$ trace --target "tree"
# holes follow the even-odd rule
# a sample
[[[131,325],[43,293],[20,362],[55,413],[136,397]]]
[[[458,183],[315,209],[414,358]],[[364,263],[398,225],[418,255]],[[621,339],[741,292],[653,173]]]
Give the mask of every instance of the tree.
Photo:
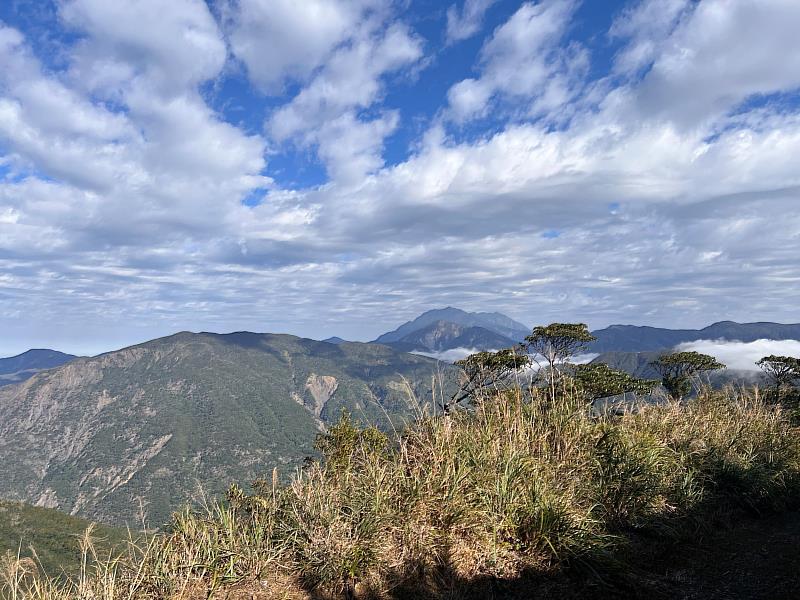
[[[553,323],[546,326],[539,326],[534,328],[531,334],[526,337],[523,346],[527,352],[542,356],[548,364],[548,378],[551,395],[551,399],[555,401],[555,384],[559,374],[555,365],[566,362],[574,355],[585,349],[588,343],[596,339],[588,330],[587,326],[582,323]]]
[[[714,357],[693,351],[684,351],[664,354],[650,364],[658,371],[662,378],[662,383],[672,398],[677,401],[681,400],[691,392],[694,378],[701,373],[714,371],[727,368],[724,364],[717,361]]]
[[[628,393],[647,394],[660,382],[656,380],[646,380],[635,377],[623,371],[614,369],[603,363],[590,363],[576,366],[573,373],[574,379],[590,405],[599,399]]]
[[[521,368],[530,364],[527,356],[518,352],[514,347],[494,352],[485,351],[476,353],[454,363],[462,369],[462,380],[460,388],[447,403],[443,404],[442,408],[446,413],[454,406],[471,397],[475,397],[482,391],[502,385]]]
[[[775,400],[780,401],[784,387],[793,387],[796,381],[800,379],[800,359],[792,357],[783,356],[769,355],[756,362],[756,363],[770,380],[774,388]]]

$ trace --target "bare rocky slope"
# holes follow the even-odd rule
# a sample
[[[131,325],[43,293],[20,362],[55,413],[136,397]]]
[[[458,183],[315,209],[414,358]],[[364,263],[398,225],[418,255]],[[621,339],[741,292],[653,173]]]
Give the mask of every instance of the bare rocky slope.
[[[283,335],[240,333],[226,335],[182,333],[92,358],[82,358],[36,375],[22,383],[0,388],[0,456],[5,472],[0,481],[0,497],[28,502],[111,523],[135,522],[141,504],[151,525],[160,525],[174,509],[203,492],[217,495],[233,481],[245,485],[277,468],[286,476],[313,453],[314,436],[346,408],[357,418],[389,427],[389,419],[400,421],[416,410],[408,388],[423,402],[429,400],[433,375],[449,368],[431,360],[371,344],[343,343],[338,345]]]

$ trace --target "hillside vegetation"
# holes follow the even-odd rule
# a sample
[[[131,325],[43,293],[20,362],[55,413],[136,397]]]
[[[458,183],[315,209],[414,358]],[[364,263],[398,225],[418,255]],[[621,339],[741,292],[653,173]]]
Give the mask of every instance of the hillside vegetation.
[[[245,485],[278,467],[288,475],[314,452],[313,443],[320,430],[335,421],[342,409],[350,410],[356,419],[391,429],[395,420],[398,427],[419,408],[409,404],[409,389],[423,402],[429,402],[432,376],[447,368],[428,358],[397,352],[385,346],[353,343],[332,344],[283,335],[240,333],[224,335],[182,333],[92,358],[78,358],[59,368],[41,372],[22,384],[0,388],[0,455],[5,463],[0,485],[0,496],[23,501],[114,524],[138,525],[136,508],[142,503],[150,523],[161,524],[187,499],[222,493],[232,481]]]
[[[101,554],[106,554],[114,548],[118,551],[124,548],[128,537],[128,532],[122,529],[93,524],[86,520],[68,515],[56,510],[32,506],[21,503],[0,500],[0,554],[10,553],[13,557],[35,559],[38,567],[50,575],[57,576],[63,571],[74,577],[78,575],[82,558],[81,538],[91,525],[97,551]]]
[[[757,390],[702,391],[689,401],[644,405],[620,415],[596,415],[565,378],[555,397],[536,388],[481,394],[469,409],[421,419],[398,437],[388,438],[377,429],[359,429],[345,415],[316,443],[325,460],[309,465],[288,485],[281,485],[277,473],[258,484],[253,495],[231,486],[226,498],[201,510],[176,513],[167,531],[112,566],[101,562],[74,586],[58,588],[33,574],[7,581],[6,593],[24,593],[26,598],[163,598],[448,597],[483,597],[502,583],[572,569],[602,581],[620,567],[635,568],[640,546],[690,536],[745,516],[796,507],[800,494],[800,436],[778,406],[764,403]],[[18,573],[12,560],[5,565],[5,573]]]

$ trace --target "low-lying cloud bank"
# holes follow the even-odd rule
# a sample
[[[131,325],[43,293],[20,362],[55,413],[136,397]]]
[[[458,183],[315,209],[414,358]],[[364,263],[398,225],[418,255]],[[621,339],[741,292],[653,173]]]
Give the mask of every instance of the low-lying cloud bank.
[[[749,371],[759,371],[756,361],[768,355],[778,355],[800,357],[800,340],[776,340],[762,339],[751,342],[745,342],[722,340],[700,340],[681,344],[675,348],[680,351],[695,351],[713,356],[725,364],[729,369]]]
[[[436,359],[445,362],[453,363],[470,355],[482,351],[477,348],[464,348],[462,347],[445,350],[440,352],[433,352],[413,351],[411,353]],[[497,350],[489,350],[493,352]]]
[[[424,356],[451,363],[464,358],[470,355],[482,351],[477,348],[462,348],[455,348],[438,352],[432,352],[414,351],[410,353]],[[594,353],[586,353],[575,356],[569,361],[574,364],[585,364],[590,362],[600,354]],[[532,368],[538,371],[538,363],[532,355]],[[490,352],[496,352],[496,349],[491,349]],[[539,362],[542,362],[541,356]]]

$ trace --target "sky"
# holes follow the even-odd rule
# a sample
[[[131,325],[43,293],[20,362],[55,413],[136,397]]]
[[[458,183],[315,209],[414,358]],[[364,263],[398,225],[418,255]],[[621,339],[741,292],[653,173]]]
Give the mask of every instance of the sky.
[[[367,341],[428,309],[451,305],[467,310],[500,311],[528,325],[579,320],[597,328],[616,323],[697,328],[719,320],[800,322],[800,3],[795,0],[549,0],[522,2],[495,0],[6,0],[0,3],[0,356],[44,346],[87,355],[183,330],[285,332],[320,339],[333,335]]]

